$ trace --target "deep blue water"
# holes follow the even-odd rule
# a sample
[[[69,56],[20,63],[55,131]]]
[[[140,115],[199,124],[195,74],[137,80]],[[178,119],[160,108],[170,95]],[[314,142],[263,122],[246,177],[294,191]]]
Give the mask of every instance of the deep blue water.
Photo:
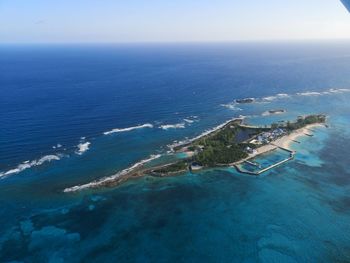
[[[345,42],[303,43],[178,44],[118,45],[36,45],[0,46],[0,262],[242,262],[350,262],[350,171],[348,167],[350,150],[350,106],[350,42]],[[329,115],[329,129],[317,129],[314,137],[301,138],[302,143],[291,146],[298,151],[296,159],[258,178],[241,175],[231,169],[213,170],[161,179],[147,177],[131,181],[115,188],[83,191],[75,194],[64,194],[63,189],[114,174],[153,154],[162,154],[166,159],[167,145],[175,141],[193,137],[234,117],[246,114],[248,122],[262,125],[283,119],[293,119],[298,115],[319,112]],[[243,105],[232,104],[235,98],[258,97],[258,103]],[[285,115],[262,116],[266,110],[282,108],[288,110]],[[103,135],[108,131],[145,125],[143,128]],[[90,143],[88,151],[78,153],[78,145]]]

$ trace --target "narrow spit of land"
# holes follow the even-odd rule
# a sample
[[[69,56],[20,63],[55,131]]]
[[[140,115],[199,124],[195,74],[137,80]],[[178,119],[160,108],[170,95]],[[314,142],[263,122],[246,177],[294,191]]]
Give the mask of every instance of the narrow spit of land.
[[[297,120],[293,122],[284,122],[274,123],[269,126],[261,127],[244,125],[243,119],[235,119],[220,126],[212,131],[194,139],[176,146],[172,148],[173,152],[186,154],[187,158],[171,163],[165,163],[150,167],[146,167],[141,163],[112,176],[85,184],[64,189],[64,192],[74,192],[86,189],[114,186],[119,184],[129,179],[146,175],[151,175],[161,177],[168,176],[172,176],[189,171],[194,172],[198,170],[217,167],[234,166],[251,159],[261,154],[280,148],[288,149],[290,143],[300,136],[309,134],[311,129],[317,125],[325,125],[326,120],[326,116],[322,114],[313,114],[315,115],[299,116]]]

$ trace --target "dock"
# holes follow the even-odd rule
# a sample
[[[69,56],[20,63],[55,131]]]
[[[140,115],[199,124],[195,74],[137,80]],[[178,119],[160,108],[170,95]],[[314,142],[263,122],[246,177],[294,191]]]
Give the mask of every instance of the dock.
[[[304,128],[307,130],[313,132],[317,132],[315,130],[308,128]]]
[[[247,161],[243,161],[253,166],[255,166],[259,168],[261,168],[261,165],[259,163],[250,161],[249,160],[245,160]]]
[[[313,134],[305,133],[303,134],[310,137],[311,137],[315,136]]]

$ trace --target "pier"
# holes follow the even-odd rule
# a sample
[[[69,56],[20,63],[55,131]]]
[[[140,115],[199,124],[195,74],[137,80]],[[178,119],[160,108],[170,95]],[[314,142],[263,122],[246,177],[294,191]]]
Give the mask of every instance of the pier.
[[[303,134],[310,137],[313,137],[315,135],[311,134],[305,133]]]
[[[311,132],[317,132],[315,130],[308,128],[304,128],[307,130]]]

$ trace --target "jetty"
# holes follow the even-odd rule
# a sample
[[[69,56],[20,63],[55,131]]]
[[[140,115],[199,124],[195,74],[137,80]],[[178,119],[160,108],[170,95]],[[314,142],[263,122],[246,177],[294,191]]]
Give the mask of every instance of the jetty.
[[[314,135],[313,134],[305,133],[304,133],[306,136],[313,137]]]
[[[258,176],[270,170],[287,162],[295,158],[296,151],[291,150],[280,146],[274,145],[279,149],[280,149],[289,153],[289,157],[282,160],[267,167],[257,171],[250,171],[243,168],[240,165],[242,162],[235,164],[234,166],[238,172],[242,173],[243,174],[247,174],[251,175]],[[261,165],[258,163],[252,160],[254,158],[246,160],[244,162],[256,167],[261,168]]]
[[[308,128],[304,128],[307,130],[313,132],[315,132],[315,130]]]

